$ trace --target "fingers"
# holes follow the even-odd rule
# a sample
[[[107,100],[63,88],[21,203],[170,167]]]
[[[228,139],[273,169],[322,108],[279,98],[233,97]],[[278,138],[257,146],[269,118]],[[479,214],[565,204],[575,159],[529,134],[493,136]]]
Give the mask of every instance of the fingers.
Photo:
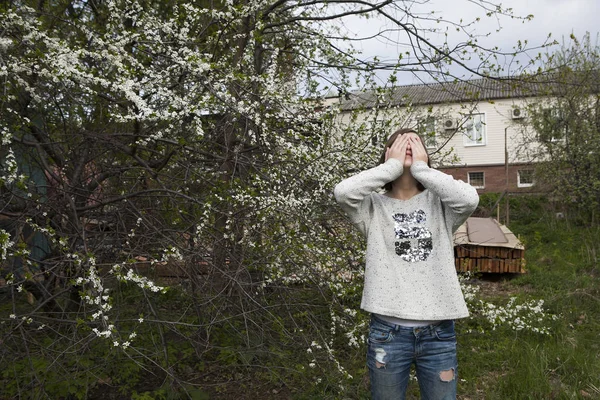
[[[416,161],[422,161],[427,162],[428,160],[428,156],[424,146],[423,143],[419,137],[413,136],[411,138],[411,148],[413,156],[413,160]]]
[[[392,144],[391,149],[396,152],[406,148],[408,145],[409,141],[409,137],[407,135],[403,135],[400,137]]]
[[[428,162],[428,156],[423,143],[420,138],[416,134],[408,133],[400,136],[393,142],[391,146],[386,149],[385,158],[386,162],[390,158],[395,158],[399,160],[404,164],[407,151],[410,147],[413,161],[421,161]]]
[[[395,158],[399,160],[403,163],[406,156],[406,149],[409,143],[408,135],[402,135],[396,139],[388,149],[387,152],[387,158]]]

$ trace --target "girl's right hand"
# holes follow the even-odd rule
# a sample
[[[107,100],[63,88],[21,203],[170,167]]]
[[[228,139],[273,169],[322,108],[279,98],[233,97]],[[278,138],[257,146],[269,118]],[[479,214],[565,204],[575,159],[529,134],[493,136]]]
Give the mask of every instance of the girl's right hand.
[[[386,162],[389,158],[395,158],[399,160],[403,166],[406,156],[407,148],[409,140],[409,134],[403,134],[394,141],[391,146],[386,149],[386,154],[385,158]]]

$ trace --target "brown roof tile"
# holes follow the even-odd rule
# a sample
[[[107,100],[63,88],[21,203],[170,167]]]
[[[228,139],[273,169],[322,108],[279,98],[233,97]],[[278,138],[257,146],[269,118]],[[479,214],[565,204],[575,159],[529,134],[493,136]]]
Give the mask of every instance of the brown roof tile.
[[[366,108],[415,105],[423,105],[462,102],[466,101],[504,99],[549,94],[555,90],[557,85],[551,82],[535,82],[505,78],[501,79],[483,78],[472,80],[427,84],[398,86],[389,91],[373,90],[351,92],[341,100],[341,110],[350,110],[362,107]]]

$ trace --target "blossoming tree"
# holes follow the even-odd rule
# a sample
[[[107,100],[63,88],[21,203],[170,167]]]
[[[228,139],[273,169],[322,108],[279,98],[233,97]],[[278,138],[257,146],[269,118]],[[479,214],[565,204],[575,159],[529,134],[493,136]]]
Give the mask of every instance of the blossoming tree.
[[[361,326],[356,311],[361,272],[360,242],[332,201],[331,188],[347,171],[371,165],[378,153],[364,145],[364,134],[351,123],[338,124],[335,109],[325,107],[319,100],[328,89],[343,93],[357,84],[367,87],[377,84],[377,71],[393,71],[386,87],[391,87],[401,73],[427,74],[436,79],[454,79],[454,73],[489,74],[501,67],[484,62],[471,69],[470,56],[488,60],[503,53],[479,46],[476,37],[468,36],[457,44],[435,43],[416,22],[431,19],[410,13],[414,1],[196,1],[64,0],[4,2],[0,7],[0,77],[4,88],[0,95],[2,158],[0,176],[0,257],[10,305],[2,311],[3,362],[17,366],[0,378],[16,383],[6,389],[16,395],[26,386],[39,393],[84,395],[90,387],[118,378],[110,361],[98,373],[88,365],[95,350],[116,357],[114,347],[126,354],[125,364],[140,377],[145,369],[155,369],[183,387],[187,374],[174,368],[172,338],[182,338],[196,359],[226,361],[231,365],[262,365],[275,375],[280,364],[304,374],[302,361],[325,372],[330,364],[347,379],[350,375],[335,355],[339,346],[358,346]],[[342,27],[345,17],[383,17],[394,33],[380,32],[379,37],[404,36],[411,44],[394,62],[362,59]],[[167,289],[140,273],[141,265],[178,271],[186,285],[177,284],[166,304]],[[274,356],[280,349],[310,349],[295,362]],[[486,1],[476,1],[490,17],[511,13]],[[67,372],[74,383],[67,387],[52,385],[63,378]],[[448,23],[439,18],[445,27],[464,28],[472,22]],[[38,352],[47,346],[58,354],[52,364],[55,354]],[[132,292],[138,296],[134,304],[127,301]],[[234,339],[227,341],[222,336],[233,333]]]

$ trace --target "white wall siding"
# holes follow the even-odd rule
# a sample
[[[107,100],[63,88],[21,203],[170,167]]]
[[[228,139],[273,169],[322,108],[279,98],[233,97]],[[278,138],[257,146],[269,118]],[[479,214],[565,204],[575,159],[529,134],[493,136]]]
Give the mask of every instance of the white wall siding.
[[[508,142],[508,149],[509,163],[528,162],[527,153],[519,150],[522,146],[523,138],[524,120],[512,119],[512,110],[516,107],[524,109],[529,99],[504,99],[491,102],[484,101],[461,104],[447,104],[428,106],[420,106],[409,109],[405,108],[380,110],[378,120],[391,119],[393,123],[387,135],[402,127],[417,128],[418,119],[431,114],[437,118],[436,129],[438,136],[438,147],[452,135],[442,151],[447,152],[451,147],[459,162],[451,164],[458,166],[481,165],[503,165],[505,161],[505,129]],[[481,145],[465,145],[464,130],[446,131],[442,125],[445,118],[452,118],[458,121],[458,125],[464,124],[469,113],[480,113],[484,115],[485,121],[485,143]],[[372,120],[374,111],[370,110],[359,115],[354,124],[358,125],[367,120]],[[351,120],[351,113],[347,112],[340,114],[338,121],[343,125],[348,125]],[[381,140],[377,145],[382,146]],[[367,131],[365,135],[370,135]]]

